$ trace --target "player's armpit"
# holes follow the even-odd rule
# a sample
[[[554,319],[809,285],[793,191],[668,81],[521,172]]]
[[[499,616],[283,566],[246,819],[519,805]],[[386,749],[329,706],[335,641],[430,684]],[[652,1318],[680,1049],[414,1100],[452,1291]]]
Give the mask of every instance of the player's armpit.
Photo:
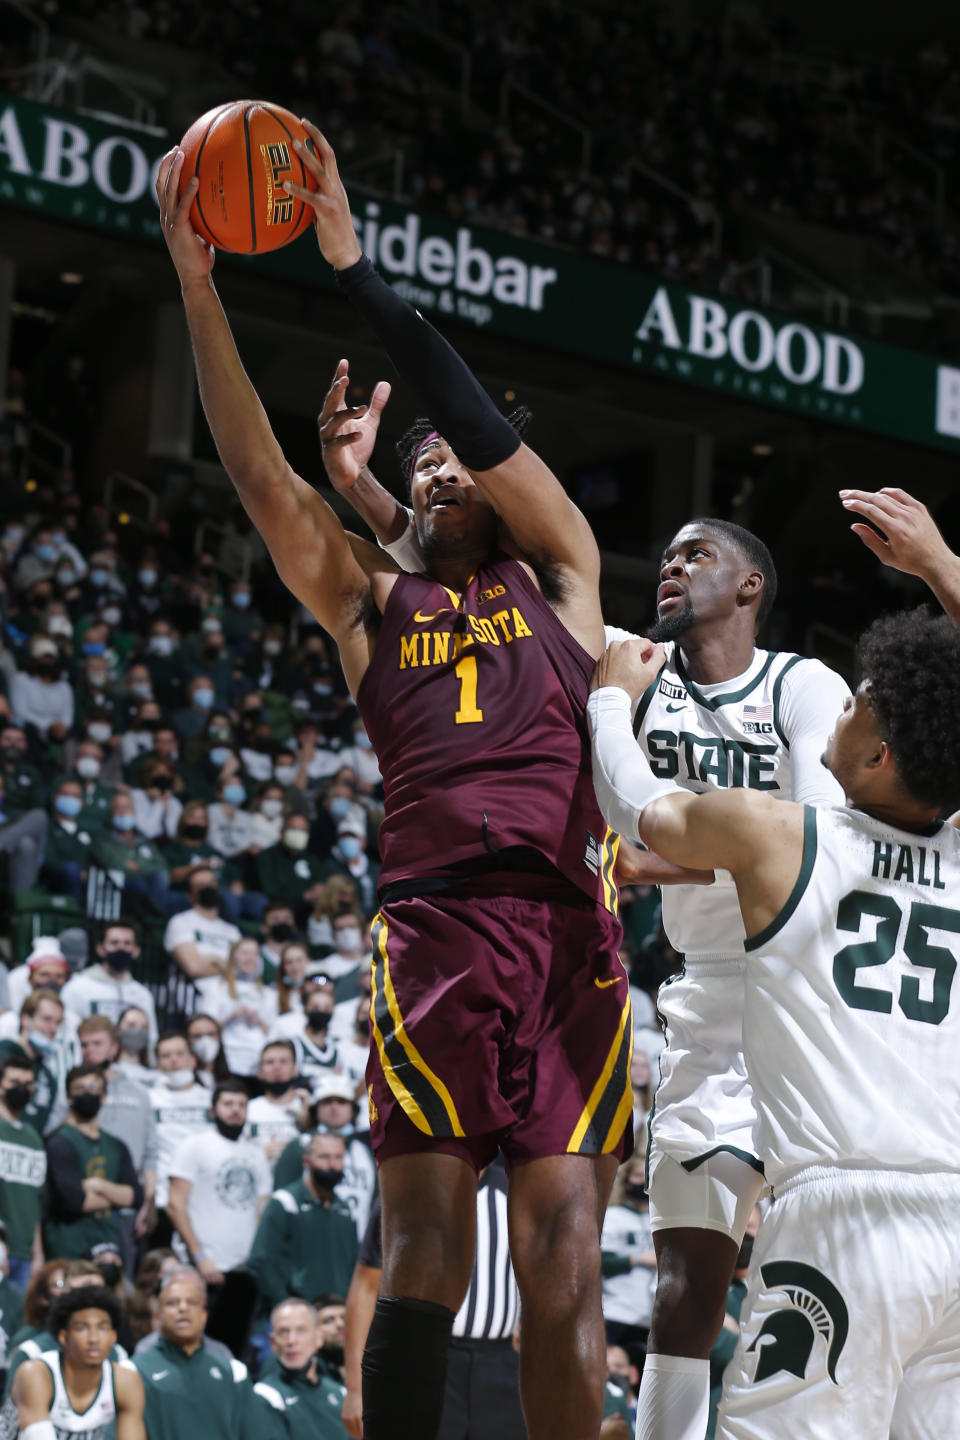
[[[640,838],[649,848],[673,863],[695,869],[725,869],[736,875],[746,870],[767,845],[767,836],[776,825],[783,804],[749,791],[713,791],[700,795],[682,791],[654,799],[642,810],[638,825]]]

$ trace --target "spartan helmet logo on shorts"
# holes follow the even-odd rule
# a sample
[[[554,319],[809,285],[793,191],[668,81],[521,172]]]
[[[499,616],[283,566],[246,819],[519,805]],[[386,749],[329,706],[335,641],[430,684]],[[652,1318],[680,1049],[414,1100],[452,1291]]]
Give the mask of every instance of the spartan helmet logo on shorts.
[[[781,1291],[789,1303],[772,1314],[765,1320],[755,1340],[749,1347],[749,1353],[759,1352],[753,1383],[757,1384],[783,1371],[804,1380],[817,1337],[822,1337],[826,1347],[825,1370],[831,1381],[837,1385],[836,1372],[837,1364],[848,1335],[849,1323],[847,1307],[839,1291],[819,1270],[800,1262],[778,1261],[761,1266],[760,1274],[768,1291]]]

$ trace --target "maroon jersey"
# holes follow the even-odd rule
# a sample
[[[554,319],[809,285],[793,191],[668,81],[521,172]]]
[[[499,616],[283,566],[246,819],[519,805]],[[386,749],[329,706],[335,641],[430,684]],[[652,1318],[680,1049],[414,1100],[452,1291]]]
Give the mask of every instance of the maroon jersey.
[[[584,707],[595,662],[564,627],[518,561],[502,555],[480,569],[461,596],[423,575],[400,574],[386,604],[374,656],[359,689],[358,706],[379,761],[384,784],[385,817],[380,830],[381,888],[401,880],[443,875],[517,847],[536,851],[582,891],[614,912],[618,898],[612,872],[617,842],[600,813],[593,787]]]

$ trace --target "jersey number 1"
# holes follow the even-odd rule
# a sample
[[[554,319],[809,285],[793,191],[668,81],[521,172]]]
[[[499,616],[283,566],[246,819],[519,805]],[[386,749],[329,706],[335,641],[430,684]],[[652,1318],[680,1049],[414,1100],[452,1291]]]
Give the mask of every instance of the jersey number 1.
[[[455,673],[460,683],[459,706],[455,714],[455,724],[479,723],[483,721],[483,712],[477,705],[477,662],[475,656],[467,656],[460,659],[455,668]]]

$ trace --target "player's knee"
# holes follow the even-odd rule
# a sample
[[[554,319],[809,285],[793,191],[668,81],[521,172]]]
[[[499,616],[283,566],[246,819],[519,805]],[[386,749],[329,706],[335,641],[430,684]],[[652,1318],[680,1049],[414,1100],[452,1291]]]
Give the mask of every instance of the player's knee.
[[[393,1223],[384,1244],[383,1293],[414,1297],[448,1306],[456,1312],[468,1285],[473,1261],[465,1236],[439,1217],[428,1215],[406,1217]]]
[[[683,1264],[666,1264],[661,1260],[651,1326],[651,1338],[657,1350],[663,1353],[695,1356],[708,1354],[722,1323],[727,1291],[727,1283],[714,1273],[689,1267]]]
[[[561,1209],[545,1223],[537,1227],[529,1244],[524,1245],[520,1260],[514,1251],[514,1267],[524,1307],[549,1300],[551,1309],[576,1313],[596,1291],[600,1283],[600,1247],[595,1216],[585,1209],[572,1205]]]

